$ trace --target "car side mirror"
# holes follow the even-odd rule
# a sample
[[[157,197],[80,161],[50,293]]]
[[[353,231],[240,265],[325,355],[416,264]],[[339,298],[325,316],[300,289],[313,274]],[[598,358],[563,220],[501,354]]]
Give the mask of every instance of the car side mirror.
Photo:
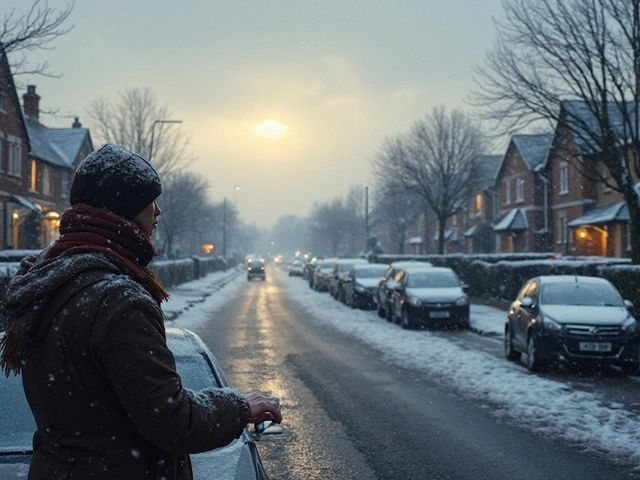
[[[634,307],[634,303],[632,301],[624,299],[624,304],[627,309],[628,310],[632,310]]]
[[[530,297],[524,297],[521,302],[521,306],[525,308],[531,308],[533,305],[533,299]]]
[[[462,284],[460,286],[463,291],[467,291],[469,289],[469,285],[464,283],[460,283]]]

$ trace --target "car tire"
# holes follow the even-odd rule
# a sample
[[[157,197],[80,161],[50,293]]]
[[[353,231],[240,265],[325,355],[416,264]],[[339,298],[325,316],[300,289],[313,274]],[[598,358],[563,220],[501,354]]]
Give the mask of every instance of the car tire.
[[[403,308],[401,314],[400,322],[403,329],[407,330],[412,328],[412,325],[409,319],[408,314],[405,308]]]
[[[386,313],[384,309],[382,307],[380,303],[378,303],[377,306],[377,313],[380,318],[386,318]]]
[[[530,372],[541,372],[545,370],[545,365],[544,361],[540,358],[538,346],[533,334],[530,334],[527,340],[527,362],[526,366]]]
[[[504,343],[505,353],[505,357],[510,361],[519,361],[521,356],[520,352],[516,351],[513,346],[513,340],[510,326],[507,324],[505,331]]]
[[[640,373],[640,363],[636,362],[632,362],[634,363],[622,365],[621,367],[621,371],[626,374],[630,374],[634,375]]]

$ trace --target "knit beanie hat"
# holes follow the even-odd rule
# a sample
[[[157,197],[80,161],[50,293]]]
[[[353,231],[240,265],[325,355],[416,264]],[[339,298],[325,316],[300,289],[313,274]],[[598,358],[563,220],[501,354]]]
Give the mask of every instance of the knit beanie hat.
[[[99,149],[92,152],[78,165],[70,192],[70,202],[72,206],[78,203],[82,203],[111,212],[132,219],[156,199],[162,192],[161,182],[157,173],[148,161],[136,154],[119,146],[111,144],[106,144]]]

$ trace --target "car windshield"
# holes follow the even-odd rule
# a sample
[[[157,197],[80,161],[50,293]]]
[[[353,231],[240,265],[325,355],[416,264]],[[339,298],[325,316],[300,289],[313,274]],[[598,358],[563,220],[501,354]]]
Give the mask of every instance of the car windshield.
[[[442,271],[436,271],[432,272],[408,272],[406,286],[410,288],[446,288],[457,287],[459,286],[459,282],[456,276],[452,272]]]
[[[36,429],[36,425],[25,397],[21,379],[21,376],[10,375],[7,379],[4,375],[0,375],[0,433],[0,453],[17,452],[32,449],[32,437]]]
[[[540,304],[547,305],[563,305],[586,306],[623,306],[624,302],[619,293],[610,285],[603,284],[567,283],[565,284],[554,284],[544,285],[541,290]]]
[[[375,278],[382,277],[388,268],[385,266],[377,267],[379,266],[371,266],[373,267],[360,268],[355,271],[355,276],[360,279],[363,278]]]
[[[264,262],[254,260],[249,263],[249,267],[252,268],[259,268],[263,266],[264,266]]]

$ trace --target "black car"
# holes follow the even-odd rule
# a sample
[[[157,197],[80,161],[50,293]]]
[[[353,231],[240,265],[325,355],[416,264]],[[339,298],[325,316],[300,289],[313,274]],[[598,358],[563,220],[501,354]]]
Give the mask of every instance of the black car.
[[[0,442],[0,479],[10,479],[27,478],[32,451],[32,439],[36,426],[25,396],[20,376],[8,376],[0,375]],[[240,437],[226,446],[207,452],[191,455],[194,480],[204,479],[251,480],[267,480],[268,476],[262,463],[253,436],[246,428]],[[166,333],[168,347],[174,352],[177,370],[182,379],[184,387],[197,391],[212,386],[223,388],[230,387],[217,360],[208,348],[196,334],[185,329],[167,328]],[[263,424],[256,428],[262,430]]]
[[[525,283],[514,302],[510,306],[505,326],[504,344],[506,357],[516,362],[524,352],[527,358],[526,364],[529,371],[542,371],[552,363],[563,363],[600,366],[615,365],[628,372],[637,372],[640,367],[640,334],[637,321],[630,312],[634,304],[624,300],[616,289],[608,280],[598,277],[560,275],[536,277]]]
[[[375,297],[377,287],[380,279],[388,269],[388,265],[372,263],[373,264],[357,264],[352,267],[347,275],[344,287],[344,292],[345,304],[354,308],[375,308],[376,304]]]
[[[377,313],[381,318],[385,318],[390,321],[392,320],[391,310],[389,301],[395,285],[395,281],[394,279],[400,270],[404,268],[419,266],[426,267],[430,267],[433,265],[428,262],[404,261],[398,261],[390,264],[378,284],[375,297],[377,305]]]
[[[360,258],[341,258],[336,263],[329,279],[329,290],[331,295],[337,300],[344,302],[344,286],[346,277],[350,269],[357,264],[369,264],[367,260]]]
[[[413,266],[402,269],[395,277],[396,284],[393,289],[390,301],[392,312],[392,319],[400,323],[405,330],[417,326],[434,326],[467,328],[469,324],[469,304],[468,297],[464,291],[467,287],[458,278],[452,269],[443,267],[417,267]]]
[[[266,280],[266,270],[265,263],[264,259],[260,259],[252,258],[247,263],[247,279],[250,280],[255,277],[261,278],[262,280]]]

